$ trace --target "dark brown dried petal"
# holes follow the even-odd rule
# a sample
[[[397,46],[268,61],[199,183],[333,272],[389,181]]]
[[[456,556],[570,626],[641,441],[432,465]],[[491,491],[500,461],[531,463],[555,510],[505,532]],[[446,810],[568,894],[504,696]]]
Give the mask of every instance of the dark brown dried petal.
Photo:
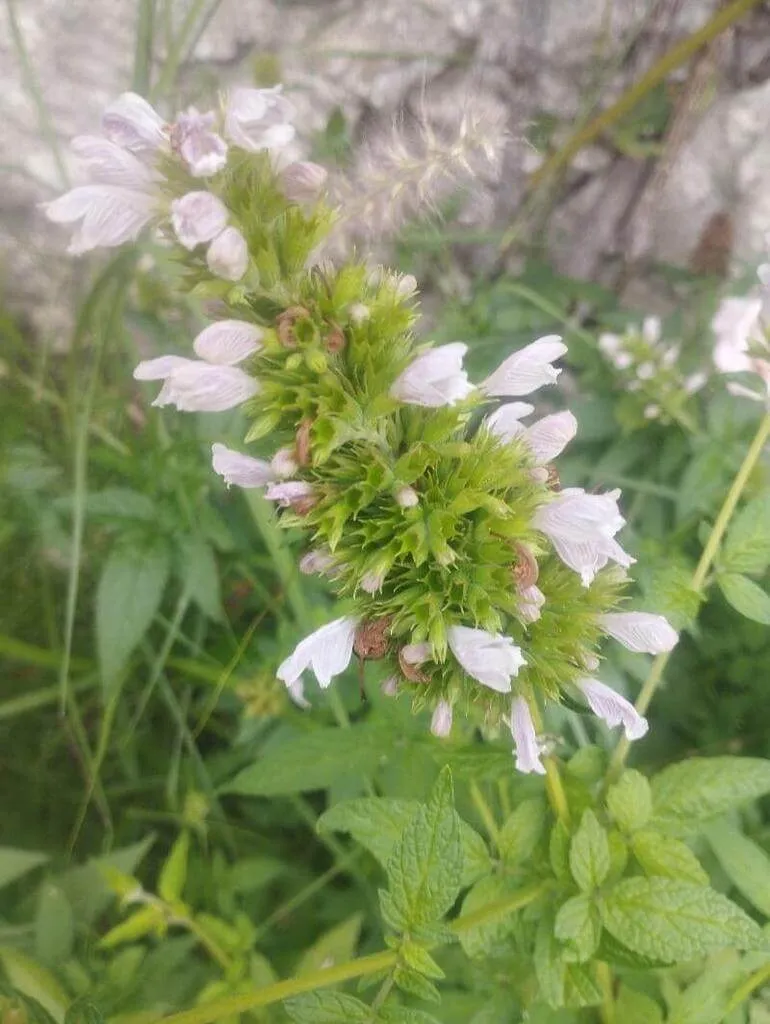
[[[345,336],[343,330],[336,324],[332,324],[325,340],[325,347],[327,351],[333,354],[342,350],[345,345]]]
[[[306,466],[310,464],[310,433],[312,426],[312,422],[309,418],[301,421],[296,433],[295,448],[298,466]]]
[[[525,589],[533,585],[537,582],[539,575],[539,569],[538,564],[531,550],[525,545],[518,542],[514,545],[516,555],[516,560],[513,566],[513,577],[519,588]]]
[[[398,660],[401,671],[405,678],[414,683],[425,683],[429,681],[429,676],[417,666],[409,662],[403,655],[403,648],[398,651]]]
[[[392,620],[390,616],[364,621],[357,629],[354,642],[354,651],[360,658],[370,660],[380,659],[387,654],[390,646],[390,628]]]
[[[312,496],[303,497],[294,499],[291,503],[292,510],[298,515],[302,516],[306,515],[314,508],[317,503],[317,497],[310,495]]]
[[[557,491],[561,490],[561,484],[557,469],[552,463],[546,467],[547,473],[546,485],[552,490]]]
[[[294,324],[300,319],[305,318],[310,316],[309,311],[303,307],[299,306],[292,306],[278,316],[276,322],[276,327],[279,340],[282,346],[291,349],[298,347],[294,331]]]

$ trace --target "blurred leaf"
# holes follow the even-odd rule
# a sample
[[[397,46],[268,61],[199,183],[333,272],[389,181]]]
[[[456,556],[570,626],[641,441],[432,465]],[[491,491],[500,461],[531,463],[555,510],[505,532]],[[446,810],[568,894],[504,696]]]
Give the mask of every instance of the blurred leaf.
[[[325,932],[301,956],[293,971],[293,976],[298,977],[335,965],[353,958],[357,950],[364,914],[354,913],[344,921]]]
[[[719,557],[719,564],[722,570],[732,573],[763,573],[770,564],[770,490],[747,502],[731,523]]]
[[[371,1024],[372,1014],[369,1006],[352,996],[339,992],[321,990],[296,996],[284,1001],[283,1007],[290,1019],[297,1024],[362,1024]]]
[[[597,908],[586,895],[582,894],[568,899],[558,910],[554,925],[554,936],[567,947],[564,954],[564,959],[585,962],[593,956],[599,944],[602,929]]]
[[[8,981],[13,988],[37,1001],[58,1024],[62,1024],[70,999],[52,972],[19,951],[5,946],[0,946],[0,964]]]
[[[39,889],[35,922],[35,952],[38,959],[45,964],[52,967],[60,966],[69,956],[73,946],[75,935],[74,913],[63,889],[51,881],[46,881]]]
[[[610,855],[607,834],[600,824],[593,811],[589,809],[584,812],[580,825],[570,843],[569,858],[570,869],[573,877],[583,892],[590,892],[598,887],[606,877],[610,867]]]
[[[691,850],[680,840],[651,831],[646,830],[638,832],[633,836],[631,845],[633,853],[646,875],[654,877],[662,877],[689,882],[696,885],[708,885],[709,881],[708,876]]]
[[[717,581],[725,598],[732,607],[747,618],[765,625],[770,625],[770,596],[759,586],[754,582],[746,577],[735,573],[726,573],[717,575]]]
[[[704,832],[723,869],[740,893],[758,910],[766,917],[770,917],[770,857],[767,852],[750,839],[721,819],[709,825]]]
[[[770,792],[770,759],[726,757],[695,758],[669,766],[651,780],[655,817],[663,823],[692,828],[712,817],[725,813],[741,803],[761,797]]]
[[[176,839],[168,856],[161,870],[158,881],[158,893],[161,898],[168,903],[173,903],[181,898],[187,875],[190,841],[190,834],[188,830],[183,830]]]
[[[49,859],[47,854],[39,852],[22,850],[9,847],[0,847],[0,888],[11,883],[28,872],[44,863]]]
[[[646,778],[637,771],[631,769],[623,772],[618,782],[609,788],[607,795],[607,808],[620,829],[629,833],[634,832],[646,825],[652,815],[652,796],[650,786]]]
[[[188,535],[177,540],[181,564],[179,574],[192,599],[206,616],[215,621],[221,621],[223,617],[220,578],[218,567],[211,545],[197,535]]]
[[[546,805],[542,799],[530,799],[521,802],[508,817],[500,830],[498,845],[501,856],[507,867],[513,867],[523,863],[531,856],[543,835],[546,823]]]
[[[623,1024],[663,1024],[663,1013],[658,1003],[648,995],[622,984],[615,1005],[616,1019]]]

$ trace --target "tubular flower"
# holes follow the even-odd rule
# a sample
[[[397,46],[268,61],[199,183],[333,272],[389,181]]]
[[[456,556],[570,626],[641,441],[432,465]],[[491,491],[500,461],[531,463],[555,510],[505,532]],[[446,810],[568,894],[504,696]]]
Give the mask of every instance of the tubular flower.
[[[302,675],[310,669],[324,689],[357,658],[383,661],[384,692],[428,711],[433,735],[449,735],[455,708],[464,708],[482,732],[510,726],[518,770],[543,774],[543,746],[534,727],[536,705],[580,692],[595,714],[637,739],[647,725],[626,699],[588,675],[597,670],[599,641],[608,635],[636,652],[670,651],[677,634],[660,615],[618,610],[631,558],[615,539],[624,524],[617,491],[594,495],[576,487],[558,491],[552,463],[576,435],[577,421],[568,409],[533,420],[534,406],[518,399],[557,381],[565,346],[557,336],[542,337],[509,356],[482,383],[471,382],[463,364],[468,347],[461,341],[420,349],[415,336],[417,281],[355,260],[338,267],[319,259],[335,214],[324,198],[325,169],[275,154],[294,138],[291,106],[280,89],[234,89],[215,114],[188,109],[168,125],[139,97],[127,93],[105,114],[104,137],[84,137],[75,144],[94,181],[48,204],[49,217],[79,225],[72,243],[76,252],[133,239],[149,223],[165,231],[192,287],[221,312],[193,338],[188,352],[147,359],[133,371],[137,380],[162,382],[154,404],[189,411],[223,411],[240,407],[248,422],[242,446],[212,445],[212,467],[227,486],[262,489],[283,523],[304,535],[306,547],[298,556],[300,572],[322,574],[350,611],[303,639],[277,670],[293,701],[306,708]],[[276,441],[264,459],[247,454],[249,443],[268,437]],[[659,344],[649,324],[645,344]],[[496,398],[513,398],[495,410]]]

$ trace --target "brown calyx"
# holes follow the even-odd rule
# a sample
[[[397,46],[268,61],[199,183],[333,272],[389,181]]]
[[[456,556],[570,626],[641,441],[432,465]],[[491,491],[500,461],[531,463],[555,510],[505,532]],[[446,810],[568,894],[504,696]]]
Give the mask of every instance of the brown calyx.
[[[416,665],[409,662],[403,655],[403,648],[398,651],[398,659],[400,668],[403,675],[406,679],[414,683],[425,683],[429,681],[429,676]]]
[[[344,348],[346,342],[344,333],[342,329],[339,325],[332,323],[325,339],[325,348],[329,353],[334,354],[340,351]]]
[[[312,426],[312,421],[309,419],[303,419],[300,423],[295,435],[295,447],[297,462],[299,466],[306,466],[310,464],[310,433]]]
[[[302,516],[306,515],[314,508],[317,503],[317,497],[310,495],[294,499],[291,503],[292,510],[298,515]]]
[[[297,348],[297,342],[294,330],[294,325],[298,320],[306,318],[310,316],[309,310],[301,306],[292,306],[287,309],[277,317],[276,324],[276,328],[279,341],[283,347],[290,349]]]
[[[512,568],[513,577],[519,589],[525,589],[532,586],[537,582],[539,575],[539,569],[538,564],[532,552],[526,545],[516,542],[514,546],[516,558]]]
[[[547,474],[546,485],[552,490],[557,491],[561,490],[561,484],[557,469],[556,469],[555,465],[551,464],[546,467]]]
[[[391,615],[376,619],[366,620],[357,628],[353,648],[358,657],[365,660],[375,660],[383,658],[388,652],[390,645],[390,629],[392,621]]]

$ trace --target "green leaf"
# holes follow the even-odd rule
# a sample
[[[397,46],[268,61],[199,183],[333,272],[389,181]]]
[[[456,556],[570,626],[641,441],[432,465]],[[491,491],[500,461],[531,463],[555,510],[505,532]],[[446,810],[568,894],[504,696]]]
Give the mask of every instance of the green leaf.
[[[323,990],[306,993],[285,1000],[283,1006],[289,1018],[296,1024],[349,1024],[371,1024],[372,1014],[370,1007],[353,996],[340,992]]]
[[[406,965],[425,977],[433,979],[443,979],[446,975],[424,947],[405,939],[399,948],[400,955]]]
[[[0,888],[11,883],[28,872],[48,861],[48,855],[40,852],[23,850],[10,847],[0,847]]]
[[[440,993],[434,984],[417,972],[401,964],[393,971],[393,977],[396,985],[405,992],[418,998],[436,1003],[440,1002]]]
[[[180,575],[184,586],[191,598],[206,616],[215,621],[222,621],[223,611],[221,596],[220,575],[212,546],[198,535],[188,535],[178,539],[179,553],[181,562]]]
[[[645,874],[652,877],[663,877],[691,883],[695,885],[707,886],[710,882],[707,874],[689,847],[679,840],[653,831],[645,830],[635,834],[631,841],[633,853]]]
[[[302,955],[293,972],[294,977],[312,973],[325,967],[341,963],[354,957],[358,945],[363,918],[363,914],[356,912],[340,923],[322,934]]]
[[[648,995],[631,988],[626,985],[621,985],[618,997],[615,1004],[615,1019],[623,1024],[663,1024],[663,1013],[658,1003]]]
[[[707,964],[703,974],[672,1000],[667,1024],[722,1024],[726,1020],[733,1020],[732,1016],[728,1018],[726,1014],[730,999],[741,978],[746,972],[746,968],[737,956],[729,962],[721,963],[714,959]]]
[[[497,920],[460,931],[459,940],[467,956],[473,959],[489,956],[511,933],[516,926],[516,915],[509,914]],[[489,905],[499,902],[512,894],[518,886],[501,874],[490,874],[477,881],[465,896],[462,906],[462,916]]]
[[[580,895],[571,898],[558,909],[553,930],[555,937],[567,947],[563,954],[565,961],[584,962],[591,959],[599,944],[602,929],[598,911],[586,895]]]
[[[104,1024],[105,1019],[104,1015],[94,1003],[88,997],[80,997],[73,1001],[68,1008],[64,1020],[64,1024]]]
[[[395,845],[406,826],[416,814],[420,806],[419,801],[384,797],[380,798],[361,798],[343,802],[335,805],[321,815],[317,823],[318,832],[337,831],[346,833],[372,853],[382,866],[386,867]],[[490,870],[491,862],[489,852],[483,839],[466,822],[461,821],[460,826],[463,851],[463,870],[460,884],[464,889]]]
[[[183,830],[176,839],[159,875],[158,886],[158,893],[162,899],[169,903],[175,902],[181,898],[186,879],[190,844],[190,835],[187,830]]]
[[[404,931],[440,920],[453,905],[461,886],[463,854],[460,833],[460,820],[453,806],[453,788],[450,770],[446,767],[440,774],[427,804],[421,807],[407,825],[388,860],[387,871],[393,908],[403,922]]]
[[[70,955],[74,943],[75,933],[75,924],[72,908],[62,888],[49,880],[40,887],[35,920],[35,954],[42,963],[53,967],[61,965]]]
[[[645,826],[652,815],[652,795],[648,781],[642,774],[634,770],[625,770],[615,785],[610,787],[607,796],[607,807],[612,817],[622,831],[632,833]]]
[[[580,1008],[599,1005],[602,1001],[602,993],[593,976],[590,965],[580,965],[573,963],[567,963],[565,969],[565,1005],[574,1008]]]
[[[569,858],[570,870],[575,881],[584,892],[590,892],[598,887],[608,874],[610,866],[610,854],[607,834],[600,824],[593,811],[589,809],[584,812],[581,823],[570,844]]]
[[[765,625],[770,625],[770,596],[756,583],[745,576],[733,573],[725,573],[717,576],[717,580],[724,597],[733,608],[745,617]]]
[[[132,652],[148,630],[160,605],[170,571],[169,550],[159,542],[144,548],[115,545],[106,560],[97,588],[96,599],[96,637],[99,662],[104,687],[109,692],[118,681],[120,674]]]
[[[719,564],[721,569],[731,573],[763,573],[770,564],[770,491],[766,491],[746,504],[732,521],[719,557]]]
[[[766,917],[770,916],[770,857],[760,846],[724,821],[718,821],[706,828],[706,837],[725,872],[736,887],[747,900]]]
[[[549,856],[552,870],[559,881],[565,882],[571,879],[569,860],[569,854],[571,838],[567,827],[559,819],[552,828],[549,843]]]
[[[0,965],[7,981],[12,988],[40,1004],[44,1010],[59,1024],[64,1020],[66,1008],[71,1000],[53,973],[18,950],[7,946],[0,946]]]
[[[161,908],[153,905],[146,905],[132,912],[129,917],[108,931],[99,941],[97,945],[102,949],[111,949],[128,942],[133,942],[148,935],[161,933],[166,925],[165,914]]]
[[[526,861],[534,851],[542,836],[546,825],[546,805],[542,799],[528,799],[519,804],[507,818],[500,831],[498,847],[504,863],[509,867],[514,867]]]
[[[537,930],[534,950],[533,963],[542,998],[552,1009],[559,1009],[564,1005],[565,965],[561,957],[561,950],[553,933],[554,927],[554,918],[551,913],[545,913],[540,919]]]
[[[600,905],[603,926],[620,942],[630,950],[666,963],[682,962],[724,947],[765,950],[768,944],[758,925],[730,900],[708,888],[663,878],[630,878],[620,883],[604,897]]]
[[[365,723],[347,728],[325,728],[293,736],[266,750],[260,759],[242,771],[223,787],[223,791],[252,796],[278,796],[327,788],[342,776],[367,774],[373,770],[382,756],[388,753],[392,747],[392,733],[378,725]]]
[[[435,1017],[421,1010],[405,1007],[390,1003],[380,1008],[377,1020],[387,1024],[442,1024]]]
[[[770,792],[770,760],[724,756],[715,758],[694,758],[668,767],[652,779],[653,804],[656,817],[667,823],[688,827],[696,827],[699,823],[726,812],[741,803],[756,799]]]

